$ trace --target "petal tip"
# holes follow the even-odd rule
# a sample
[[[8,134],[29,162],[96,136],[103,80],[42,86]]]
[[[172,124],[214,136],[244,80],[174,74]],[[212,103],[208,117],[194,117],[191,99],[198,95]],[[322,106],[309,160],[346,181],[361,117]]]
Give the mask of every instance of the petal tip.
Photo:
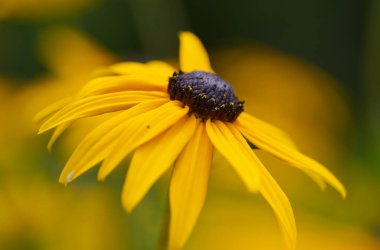
[[[67,181],[61,178],[57,181],[62,184],[66,187],[67,187],[68,183]]]
[[[123,199],[122,198],[122,203],[125,211],[129,214],[132,213],[133,209],[134,211],[135,206],[132,205],[132,203]]]
[[[52,151],[52,149],[54,142],[49,141],[49,143],[47,145],[47,149],[50,154]]]
[[[194,36],[196,35],[190,31],[184,30],[182,30],[178,32],[178,37],[180,38],[187,35]]]
[[[259,193],[260,189],[259,184],[256,184],[246,188],[248,189],[248,192],[256,194]]]
[[[100,168],[97,175],[97,180],[101,182],[103,182],[105,180],[106,176],[106,175],[102,169],[103,168]]]
[[[342,199],[346,199],[347,195],[347,192],[345,188],[343,186],[342,189],[339,191],[340,195],[341,193]]]

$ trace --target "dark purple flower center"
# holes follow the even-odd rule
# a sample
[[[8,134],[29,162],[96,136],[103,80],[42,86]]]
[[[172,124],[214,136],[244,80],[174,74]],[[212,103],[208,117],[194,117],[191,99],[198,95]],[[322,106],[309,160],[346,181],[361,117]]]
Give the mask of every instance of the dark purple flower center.
[[[179,100],[189,107],[189,113],[193,114],[198,118],[205,120],[210,119],[215,119],[227,122],[232,122],[236,120],[239,115],[244,109],[244,101],[239,101],[236,96],[230,84],[217,75],[215,74],[202,71],[195,71],[188,73],[184,73],[180,71],[178,72],[174,72],[172,77],[169,78],[168,90],[171,100]]]

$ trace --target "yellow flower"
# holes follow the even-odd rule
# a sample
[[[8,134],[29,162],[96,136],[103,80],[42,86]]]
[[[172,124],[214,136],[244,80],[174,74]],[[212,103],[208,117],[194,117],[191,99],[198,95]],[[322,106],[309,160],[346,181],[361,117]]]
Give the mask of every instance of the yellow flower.
[[[46,119],[40,129],[39,134],[55,128],[54,136],[59,135],[74,121],[78,119],[117,111],[113,117],[100,124],[83,139],[69,159],[60,177],[60,183],[68,183],[97,164],[101,162],[98,178],[102,180],[128,155],[135,150],[127,175],[122,195],[122,202],[127,211],[132,211],[159,177],[175,162],[170,184],[170,208],[169,249],[180,249],[188,238],[204,203],[214,147],[224,156],[241,178],[249,192],[258,192],[265,198],[275,211],[289,248],[294,248],[296,239],[296,227],[291,206],[285,194],[260,161],[249,144],[263,150],[305,172],[319,184],[326,182],[340,192],[342,196],[346,195],[345,187],[324,166],[298,152],[291,141],[284,132],[244,112],[244,102],[238,100],[230,84],[215,74],[211,67],[207,53],[199,39],[190,32],[181,32],[180,37],[180,72],[163,62],[153,61],[145,64],[129,62],[112,65],[99,76],[85,85],[73,99],[54,104],[37,114],[37,120]]]
[[[0,168],[7,168],[12,171],[23,166],[19,160],[24,160],[18,155],[30,152],[30,146],[34,147],[39,140],[35,140],[36,124],[32,122],[33,116],[40,110],[56,100],[76,92],[82,86],[81,84],[89,79],[89,75],[96,69],[115,62],[116,58],[112,54],[81,32],[73,28],[60,26],[47,29],[42,32],[39,47],[41,54],[41,60],[51,72],[43,75],[37,79],[23,84],[25,86],[18,88],[13,87],[11,82],[7,81],[0,78],[0,121],[0,131],[9,131],[0,135],[0,151],[3,152],[0,156]],[[18,168],[15,168],[15,162],[18,162]],[[61,48],[65,48],[64,52]]]
[[[281,235],[279,231],[275,229],[275,221],[264,204],[234,193],[223,194],[220,190],[213,190],[212,196],[208,199],[200,220],[194,233],[184,249],[189,250],[193,249],[202,250],[210,249],[227,250],[233,249],[246,250],[254,249],[275,250],[284,249],[284,245],[281,239]],[[299,233],[299,239],[297,242],[297,250],[318,250],[322,249],[331,250],[355,250],[359,249],[372,250],[379,249],[380,244],[380,240],[373,228],[362,227],[362,225],[328,215],[319,213],[307,212],[301,209],[297,209],[297,215],[298,221],[297,226],[301,229]],[[352,211],[351,207],[347,209]]]
[[[47,249],[51,250],[66,249],[96,250],[109,249],[127,249],[125,238],[125,233],[119,234],[123,229],[120,224],[122,216],[116,206],[112,206],[111,198],[109,194],[112,191],[88,186],[85,193],[77,192],[68,196],[68,192],[37,173],[32,176],[22,177],[9,174],[0,184],[0,249]]]

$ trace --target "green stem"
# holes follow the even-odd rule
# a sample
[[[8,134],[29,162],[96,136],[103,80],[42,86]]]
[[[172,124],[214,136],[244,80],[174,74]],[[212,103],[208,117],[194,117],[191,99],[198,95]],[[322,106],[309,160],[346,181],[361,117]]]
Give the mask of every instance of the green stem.
[[[169,195],[167,195],[166,202],[161,223],[160,235],[159,236],[158,245],[157,249],[160,250],[168,250],[169,231],[170,213]]]

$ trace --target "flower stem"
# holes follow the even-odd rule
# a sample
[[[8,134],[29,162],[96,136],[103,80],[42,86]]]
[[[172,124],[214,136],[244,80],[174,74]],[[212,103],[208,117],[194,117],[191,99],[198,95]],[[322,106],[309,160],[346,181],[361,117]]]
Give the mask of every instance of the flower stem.
[[[163,217],[162,217],[160,233],[158,241],[158,245],[157,249],[160,250],[168,250],[169,231],[170,211],[169,196],[168,194],[165,203],[165,205],[163,213]]]

